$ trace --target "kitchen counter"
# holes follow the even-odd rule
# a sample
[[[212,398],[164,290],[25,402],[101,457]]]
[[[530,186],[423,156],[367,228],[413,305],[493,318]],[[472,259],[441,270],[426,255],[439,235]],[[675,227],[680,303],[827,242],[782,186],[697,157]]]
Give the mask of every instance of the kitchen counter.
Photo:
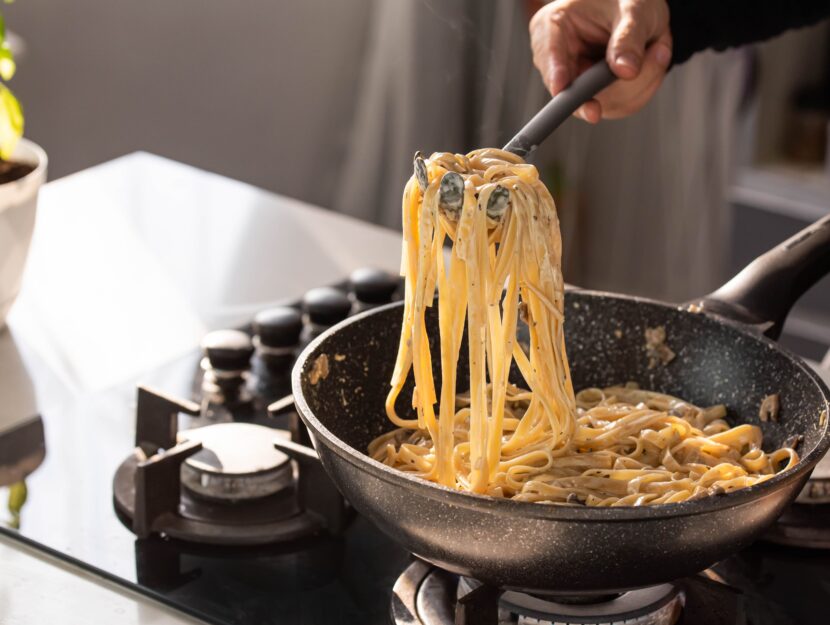
[[[41,192],[36,226],[22,291],[0,336],[0,433],[30,421],[33,415],[71,406],[94,394],[100,394],[194,350],[207,330],[244,324],[259,310],[285,299],[299,297],[307,288],[342,281],[352,269],[368,265],[396,272],[400,261],[400,234],[146,153],[135,153],[47,184]],[[12,531],[0,537],[0,623],[181,623],[195,622],[171,609],[57,558],[48,557],[10,538]],[[22,523],[33,525],[81,526],[93,542],[97,519],[86,515],[90,503],[79,498],[72,506],[76,518],[44,519],[22,513]],[[46,426],[44,464],[60,461],[68,430]],[[87,413],[68,411],[76,426],[127,429],[113,422],[92,421]],[[29,497],[80,497],[39,488],[37,469],[29,479]],[[122,448],[100,450],[103,458],[118,458],[132,447],[132,429],[116,433],[125,442]],[[100,479],[108,493],[110,475],[100,475],[92,461],[76,479]],[[0,501],[5,502],[7,491],[0,486]],[[0,513],[0,524],[6,521],[4,508]]]
[[[100,577],[42,553],[0,534],[0,624],[5,625],[31,625],[44,623],[60,623],[64,625],[87,625],[91,623],[127,625],[190,625],[201,622]]]
[[[281,300],[300,297],[307,288],[342,281],[355,267],[370,266],[397,272],[400,262],[400,234],[185,165],[145,153],[135,153],[47,184],[41,192],[36,227],[20,297],[9,315],[9,326],[22,351],[33,349],[66,384],[76,390],[100,390],[189,351],[208,330],[248,323],[255,312]]]

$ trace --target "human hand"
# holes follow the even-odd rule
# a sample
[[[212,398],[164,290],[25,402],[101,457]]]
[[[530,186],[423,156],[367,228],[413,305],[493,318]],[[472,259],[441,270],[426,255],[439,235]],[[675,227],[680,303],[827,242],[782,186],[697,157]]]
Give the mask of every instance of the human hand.
[[[551,94],[556,95],[605,53],[608,64],[619,79],[573,113],[587,122],[596,123],[602,118],[611,119],[627,116],[641,109],[659,88],[671,61],[672,41],[669,25],[669,12],[666,0],[555,0],[538,11],[530,21],[530,31],[534,62]]]

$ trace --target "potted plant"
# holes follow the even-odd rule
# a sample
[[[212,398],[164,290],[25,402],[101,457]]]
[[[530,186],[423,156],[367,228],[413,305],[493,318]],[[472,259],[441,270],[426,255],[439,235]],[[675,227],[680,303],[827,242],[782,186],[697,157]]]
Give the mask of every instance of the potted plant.
[[[22,109],[7,83],[15,73],[16,65],[6,34],[4,17],[0,11],[0,331],[4,327],[6,315],[18,293],[28,250],[34,227],[38,190],[45,180],[47,161],[45,152],[34,143],[22,138],[24,123]]]

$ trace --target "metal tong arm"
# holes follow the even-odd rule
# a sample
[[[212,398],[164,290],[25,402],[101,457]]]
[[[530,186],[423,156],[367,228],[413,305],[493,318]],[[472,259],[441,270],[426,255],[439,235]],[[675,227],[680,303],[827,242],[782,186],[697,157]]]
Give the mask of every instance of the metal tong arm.
[[[601,60],[580,75],[566,88],[553,97],[505,146],[503,150],[511,152],[525,159],[557,128],[580,106],[615,81],[616,77],[605,60]]]

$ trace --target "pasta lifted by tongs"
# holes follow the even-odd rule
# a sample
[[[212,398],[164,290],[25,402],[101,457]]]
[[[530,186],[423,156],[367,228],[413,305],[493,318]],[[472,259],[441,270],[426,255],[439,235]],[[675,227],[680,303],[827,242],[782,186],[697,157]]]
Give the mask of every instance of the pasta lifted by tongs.
[[[575,427],[575,402],[564,350],[561,242],[554,203],[534,168],[514,154],[490,148],[464,154],[434,153],[427,160],[416,154],[413,175],[405,189],[402,207],[404,238],[402,272],[406,277],[406,299],[399,352],[386,405],[388,417],[398,427],[418,431],[432,445],[429,454],[412,459],[420,475],[446,485],[482,493],[499,483],[519,458],[530,454],[548,459],[568,452]],[[440,398],[433,374],[432,350],[426,318],[427,310],[436,304],[435,291],[440,294],[437,301],[441,366]],[[529,403],[519,419],[511,413],[508,378],[513,362],[521,374]],[[470,387],[469,405],[456,410],[456,367],[462,357],[468,364]],[[411,371],[416,382],[411,402],[418,419],[401,418],[395,404]],[[516,326],[519,315],[528,320],[529,349],[524,350],[516,340]],[[469,338],[463,356],[461,350],[464,334]],[[444,246],[447,237],[453,241],[448,254]],[[386,449],[385,439],[372,447]],[[397,463],[394,445],[390,462]]]

